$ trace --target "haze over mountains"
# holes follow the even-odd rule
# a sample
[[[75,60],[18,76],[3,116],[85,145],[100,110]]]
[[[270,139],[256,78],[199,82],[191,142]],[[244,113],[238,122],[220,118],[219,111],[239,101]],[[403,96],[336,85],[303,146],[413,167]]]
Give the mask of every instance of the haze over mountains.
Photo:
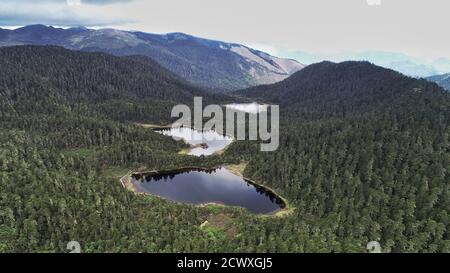
[[[332,55],[316,55],[300,51],[288,52],[282,54],[300,60],[306,64],[311,64],[327,60],[335,62],[352,61],[368,61],[377,65],[380,66],[398,71],[408,76],[415,77],[427,77],[450,72],[450,60],[446,58],[440,58],[433,61],[427,61],[401,53],[394,52],[374,51],[355,52]]]
[[[448,73],[446,74],[433,76],[428,78],[428,80],[435,82],[442,87],[449,91],[450,91],[450,73]]]
[[[42,25],[32,25],[12,30],[0,29],[0,46],[26,45],[56,45],[76,50],[105,52],[120,56],[129,55],[142,55],[150,57],[169,70],[189,81],[199,86],[223,91],[239,89],[257,85],[277,82],[286,78],[305,66],[293,59],[284,59],[275,57],[268,54],[242,45],[204,39],[180,33],[173,33],[162,35],[111,29],[102,29],[98,30],[83,28],[72,28],[66,29],[50,27]]]
[[[355,113],[353,112],[365,113],[377,107],[392,105],[399,101],[403,101],[408,97],[413,97],[421,93],[429,94],[433,91],[444,92],[439,86],[424,79],[417,79],[406,76],[396,71],[377,66],[367,62],[346,61],[341,63],[323,62],[310,65],[283,81],[270,85],[260,86],[238,91],[237,94],[260,100],[272,102],[297,111],[306,111],[309,115],[319,112],[326,112],[333,115]]]

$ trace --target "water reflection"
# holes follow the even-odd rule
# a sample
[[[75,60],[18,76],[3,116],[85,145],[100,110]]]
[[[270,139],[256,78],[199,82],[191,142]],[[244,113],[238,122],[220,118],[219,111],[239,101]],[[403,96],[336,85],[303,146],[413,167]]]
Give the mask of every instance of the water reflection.
[[[185,140],[188,144],[194,145],[207,144],[201,147],[196,147],[192,149],[189,153],[190,155],[199,156],[203,155],[206,156],[210,155],[225,148],[234,140],[230,137],[221,135],[214,131],[205,131],[203,132],[185,127],[181,128],[159,129],[155,131],[167,136],[171,136],[177,139],[181,139]]]
[[[270,214],[278,211],[285,206],[284,202],[279,197],[269,190],[245,180],[229,171],[225,167],[213,170],[207,170],[195,169],[153,173],[133,176],[133,182],[139,192],[151,193],[168,199],[184,203],[199,205],[209,203],[215,203],[232,206],[238,206],[243,207],[254,213]]]
[[[227,104],[226,107],[235,110],[248,113],[255,114],[267,111],[267,105],[263,104],[259,104],[255,102],[253,103],[239,103]]]

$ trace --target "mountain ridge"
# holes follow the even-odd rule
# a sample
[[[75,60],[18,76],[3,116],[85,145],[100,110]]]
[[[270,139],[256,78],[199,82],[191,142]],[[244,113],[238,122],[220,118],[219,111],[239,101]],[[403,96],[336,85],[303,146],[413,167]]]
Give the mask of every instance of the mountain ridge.
[[[407,76],[419,78],[426,77],[450,72],[450,60],[446,58],[442,57],[433,61],[411,56],[404,53],[385,51],[378,51],[370,50],[372,51],[350,52],[332,54],[316,55],[301,51],[288,52],[284,52],[284,55],[293,57],[302,61],[307,65],[320,62],[324,60],[327,60],[335,62],[354,61],[368,61],[379,66],[395,70],[404,74]]]
[[[450,73],[445,74],[428,77],[427,79],[431,81],[436,83],[445,89],[449,91],[450,91]]]
[[[41,25],[31,25],[12,30],[0,29],[0,46],[30,45],[56,45],[75,50],[92,51],[98,51],[120,56],[133,55],[143,55],[151,58],[167,69],[198,86],[223,91],[235,90],[257,85],[272,83],[283,80],[295,72],[304,68],[302,64],[292,59],[285,59],[276,57],[240,44],[205,39],[182,33],[154,34],[137,31],[126,31],[108,28],[95,30],[82,27],[64,29]]]
[[[445,96],[447,92],[436,84],[423,79],[408,77],[396,71],[377,66],[369,62],[359,61],[349,61],[338,63],[326,61],[309,66],[304,69],[295,73],[290,77],[280,82],[274,84],[258,86],[234,92],[235,94],[256,100],[260,100],[270,103],[278,104],[282,107],[310,113],[330,113],[333,109],[340,115],[346,115],[357,112],[364,113],[383,105],[390,107],[400,100],[411,99],[417,99],[421,94],[425,98],[429,93],[438,92]]]

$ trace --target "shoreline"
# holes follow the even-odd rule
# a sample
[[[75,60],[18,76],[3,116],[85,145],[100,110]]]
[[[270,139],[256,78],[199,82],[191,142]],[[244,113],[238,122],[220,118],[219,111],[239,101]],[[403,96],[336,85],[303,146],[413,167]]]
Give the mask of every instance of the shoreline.
[[[260,216],[268,216],[283,217],[288,215],[292,213],[294,209],[290,204],[286,198],[279,194],[273,189],[270,187],[257,182],[243,175],[243,170],[245,170],[246,166],[249,163],[243,162],[239,163],[241,164],[227,164],[222,166],[232,173],[253,184],[257,186],[262,187],[270,192],[282,200],[285,206],[284,208],[279,208],[281,209],[272,214],[264,214]]]
[[[178,154],[185,155],[196,156],[191,154],[192,150],[197,148],[202,147],[205,145],[207,146],[207,143],[193,144],[189,143],[183,138],[179,137],[181,141],[183,141],[186,145],[190,146],[189,147],[181,149],[178,153]],[[146,129],[150,129],[154,131],[161,130],[168,130],[172,129],[173,124],[163,125],[150,124],[140,123],[134,123],[137,125],[141,127]],[[214,132],[224,137],[227,137],[231,139],[231,142],[225,147],[212,153],[211,155],[220,155],[232,144],[236,141],[234,137],[225,133],[219,133],[213,130],[208,130]],[[178,128],[188,128],[202,133],[207,131],[203,130],[197,129],[195,127],[189,126],[182,126]]]
[[[236,169],[237,166],[242,165],[242,164],[236,165],[226,164],[211,168],[197,167],[184,167],[167,170],[157,170],[137,172],[131,172],[121,178],[120,181],[124,188],[138,195],[143,195],[161,198],[168,201],[184,205],[188,205],[196,207],[207,207],[211,205],[226,207],[243,209],[252,214],[263,217],[283,217],[293,212],[293,208],[285,198],[280,195],[270,187],[261,184],[244,176],[241,172]],[[135,183],[133,183],[132,176],[140,176],[164,174],[171,174],[179,172],[194,171],[212,172],[220,168],[224,168],[233,174],[241,178],[246,182],[251,184],[256,187],[260,187],[271,193],[282,201],[284,207],[270,213],[265,214],[259,213],[253,213],[239,206],[231,206],[220,203],[210,202],[199,204],[189,204],[176,201],[153,194],[140,191]]]
[[[239,164],[224,164],[213,168],[193,167],[182,167],[170,170],[155,170],[149,171],[133,172],[124,176],[120,180],[125,189],[130,190],[136,194],[142,194],[161,198],[184,205],[191,205],[197,207],[206,207],[209,205],[215,205],[233,207],[218,203],[210,202],[203,204],[187,204],[168,199],[152,194],[139,191],[137,187],[132,181],[132,176],[137,175],[145,176],[146,175],[152,175],[190,171],[200,171],[211,172],[220,168],[224,168],[233,174],[241,178],[248,183],[249,183],[256,187],[260,187],[271,193],[282,201],[284,207],[272,213],[264,214],[257,214],[255,215],[266,217],[284,217],[291,214],[295,208],[290,205],[287,199],[282,196],[270,187],[257,182],[244,176],[243,173],[248,163],[246,162],[242,162]],[[162,130],[171,129],[173,124],[166,125],[162,125],[135,123],[139,126],[153,130]],[[183,142],[190,146],[189,148],[185,148],[179,151],[179,154],[184,154],[188,155],[194,149],[202,145],[201,143],[196,145],[188,143],[185,139],[181,138]],[[222,155],[225,151],[232,143],[236,141],[233,137],[223,133],[222,136],[226,136],[231,138],[232,142],[222,149],[215,151],[212,155]],[[185,125],[184,128],[189,128],[192,130],[196,130],[200,132],[205,132]],[[124,178],[128,178],[124,182]]]

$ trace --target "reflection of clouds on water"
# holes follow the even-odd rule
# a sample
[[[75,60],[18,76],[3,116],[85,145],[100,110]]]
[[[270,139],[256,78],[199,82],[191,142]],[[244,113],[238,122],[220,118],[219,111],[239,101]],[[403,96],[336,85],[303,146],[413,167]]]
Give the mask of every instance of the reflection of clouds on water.
[[[247,187],[246,183],[242,183],[243,179],[240,177],[234,174],[225,168],[220,168],[219,170],[218,168],[214,174],[215,178],[216,177],[222,181],[227,183],[223,183],[221,186],[228,189],[235,189],[240,188],[244,189]],[[214,183],[210,183],[211,186],[214,187]]]
[[[267,105],[264,105],[260,104],[253,102],[255,103],[249,103],[245,104],[243,103],[239,103],[227,104],[226,107],[235,110],[248,113],[255,114],[262,112],[266,112],[267,110]]]
[[[208,131],[202,132],[185,127],[181,128],[174,128],[156,131],[164,135],[173,137],[179,140],[183,139],[188,143],[192,145],[207,144],[208,148],[197,147],[191,150],[189,154],[191,155],[198,156],[204,155],[205,156],[212,155],[212,154],[225,148],[234,140],[230,137],[219,134],[214,131]]]

